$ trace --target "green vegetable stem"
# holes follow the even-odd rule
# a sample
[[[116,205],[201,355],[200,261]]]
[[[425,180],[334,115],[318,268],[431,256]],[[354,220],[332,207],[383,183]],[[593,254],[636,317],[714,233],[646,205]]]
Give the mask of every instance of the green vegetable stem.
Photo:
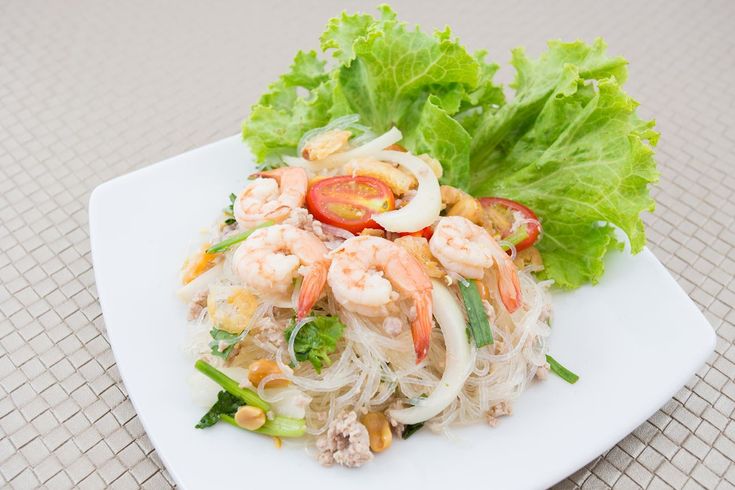
[[[214,381],[230,394],[243,400],[244,404],[255,406],[260,408],[266,412],[270,410],[270,404],[260,398],[256,392],[247,388],[240,387],[239,383],[215,368],[202,359],[196,361],[195,366],[196,369],[207,376]]]
[[[300,437],[305,434],[305,423],[304,419],[298,419],[287,417],[282,417],[278,416],[271,420],[267,420],[263,426],[251,432],[254,432],[269,436],[293,438]],[[239,426],[235,421],[234,417],[229,415],[223,415],[219,418],[225,422],[236,427],[246,430]]]
[[[274,224],[272,221],[266,221],[242,233],[230,237],[210,247],[206,252],[210,254],[219,253],[225,251],[231,246],[246,240],[252,233],[258,229],[270,226]]]

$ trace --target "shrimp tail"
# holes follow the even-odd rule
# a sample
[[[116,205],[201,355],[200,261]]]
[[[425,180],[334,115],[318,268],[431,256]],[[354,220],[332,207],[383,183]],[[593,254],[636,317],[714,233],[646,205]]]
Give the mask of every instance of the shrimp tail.
[[[432,327],[432,302],[431,289],[427,289],[416,293],[413,301],[416,314],[411,323],[411,329],[416,357],[416,364],[420,363],[428,354]]]
[[[297,308],[297,320],[301,320],[308,315],[324,290],[327,280],[327,275],[329,263],[325,261],[315,263],[305,275],[299,293]]]
[[[512,313],[518,309],[522,302],[522,298],[520,284],[515,264],[507,257],[497,263],[498,272],[497,277],[497,284],[501,299],[508,312]]]

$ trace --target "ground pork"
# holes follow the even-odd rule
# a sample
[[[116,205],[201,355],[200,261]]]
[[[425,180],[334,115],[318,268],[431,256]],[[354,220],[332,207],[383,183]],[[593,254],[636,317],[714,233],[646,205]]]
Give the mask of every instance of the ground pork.
[[[403,325],[400,319],[392,316],[389,316],[384,319],[382,326],[385,333],[392,337],[397,337],[401,333],[403,329]]]
[[[277,347],[280,347],[285,344],[285,338],[282,327],[277,323],[271,319],[266,317],[261,320],[254,329],[254,335],[262,342],[269,343]]]
[[[348,467],[358,467],[371,460],[373,456],[369,447],[369,437],[366,427],[358,422],[357,415],[354,411],[342,413],[331,422],[326,433],[318,439],[316,444],[319,451],[318,460],[323,466],[330,466],[335,463]]]
[[[535,375],[537,379],[542,380],[546,380],[548,376],[550,368],[550,364],[546,363],[545,364],[537,368],[536,374]]]
[[[494,427],[497,425],[499,417],[512,414],[512,404],[508,401],[501,401],[493,405],[492,405],[486,414],[487,422],[490,426]]]
[[[405,428],[404,424],[397,421],[393,419],[390,415],[392,410],[399,410],[404,408],[404,404],[402,400],[396,399],[388,405],[388,408],[385,412],[393,433],[397,437],[402,437]]]
[[[188,306],[189,306],[187,317],[188,320],[191,321],[198,319],[207,305],[208,289],[205,289],[195,294]]]

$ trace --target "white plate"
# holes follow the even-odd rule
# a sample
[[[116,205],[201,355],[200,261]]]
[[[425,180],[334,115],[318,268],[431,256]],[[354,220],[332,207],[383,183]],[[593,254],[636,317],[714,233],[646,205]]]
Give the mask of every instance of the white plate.
[[[238,191],[253,168],[250,156],[238,137],[232,137],[115,179],[97,187],[90,198],[90,224],[95,277],[108,333],[122,378],[145,429],[170,473],[182,488],[199,489],[278,484],[277,488],[373,489],[391,486],[407,488],[462,488],[462,484],[485,483],[495,488],[542,488],[559,481],[618,442],[666,402],[704,362],[715,346],[715,334],[705,318],[649,250],[635,256],[615,252],[608,258],[606,274],[599,285],[554,296],[555,316],[550,353],[582,377],[572,386],[553,376],[547,382],[534,384],[516,403],[513,416],[504,418],[495,430],[483,425],[458,429],[456,441],[422,431],[407,441],[400,441],[361,470],[323,469],[302,448],[275,449],[271,439],[249,434],[221,424],[209,430],[195,430],[193,426],[202,414],[191,400],[186,379],[192,371],[191,362],[180,350],[185,337],[185,307],[175,298],[179,267],[199,229],[209,225],[227,203],[229,193]]]

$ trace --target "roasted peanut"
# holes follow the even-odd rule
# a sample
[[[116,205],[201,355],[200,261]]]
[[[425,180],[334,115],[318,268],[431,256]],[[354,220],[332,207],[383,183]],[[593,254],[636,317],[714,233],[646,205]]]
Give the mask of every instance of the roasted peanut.
[[[543,266],[543,261],[540,253],[537,248],[533,247],[529,247],[517,253],[516,257],[514,261],[517,267],[522,269],[530,265],[537,266]]]
[[[476,224],[482,224],[482,207],[478,200],[461,190],[448,185],[443,185],[440,187],[442,202],[445,206],[445,212],[447,216],[461,216],[466,218]]]
[[[251,363],[248,368],[248,379],[256,388],[265,377],[274,374],[281,374],[282,372],[274,360],[260,359]],[[286,379],[273,379],[275,380],[268,381],[265,386],[267,388],[275,388],[288,386],[290,382]]]
[[[342,130],[330,130],[317,135],[307,141],[302,151],[302,157],[309,161],[320,160],[338,152],[348,149],[348,141],[352,134],[350,131]]]
[[[373,158],[356,158],[344,165],[341,172],[346,175],[361,176],[368,176],[380,180],[390,187],[391,191],[398,196],[403,195],[411,189],[416,188],[418,184],[416,178],[411,174],[406,173],[389,163],[377,160]]]
[[[239,427],[252,431],[260,428],[266,423],[266,417],[265,412],[260,408],[246,405],[238,408],[234,418]]]
[[[361,422],[367,429],[369,436],[369,441],[370,449],[376,453],[381,452],[389,448],[392,442],[392,434],[389,422],[383,413],[374,412],[370,412],[361,417]]]

